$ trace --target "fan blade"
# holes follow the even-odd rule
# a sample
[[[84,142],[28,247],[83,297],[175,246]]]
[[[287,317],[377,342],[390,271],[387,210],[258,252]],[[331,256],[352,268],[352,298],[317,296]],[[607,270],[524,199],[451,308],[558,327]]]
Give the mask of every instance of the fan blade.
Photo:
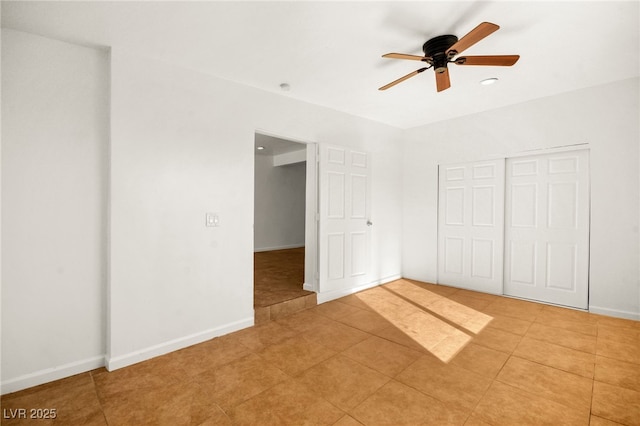
[[[388,53],[381,56],[385,58],[402,59],[414,60],[423,61],[430,60],[431,58],[429,57],[413,55],[397,53]]]
[[[457,58],[454,62],[458,65],[470,65],[503,66],[512,66],[519,60],[520,56],[518,55],[492,55],[490,56],[470,56]]]
[[[425,67],[412,72],[388,84],[379,88],[378,90],[385,90],[416,75],[428,69],[428,67]]]
[[[448,69],[445,68],[445,71],[441,73],[436,72],[436,77],[437,91],[440,92],[449,88],[450,86],[450,80],[449,76]]]
[[[447,54],[452,51],[457,51],[455,52],[460,53],[489,35],[494,32],[500,28],[498,25],[491,23],[487,22],[483,22],[459,40],[447,50]]]

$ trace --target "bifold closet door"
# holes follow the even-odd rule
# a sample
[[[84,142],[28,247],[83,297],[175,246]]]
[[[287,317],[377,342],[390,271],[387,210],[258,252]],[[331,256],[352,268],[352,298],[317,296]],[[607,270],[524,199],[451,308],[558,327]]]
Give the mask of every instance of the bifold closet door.
[[[438,241],[438,283],[489,293],[502,294],[503,286],[504,199],[504,159],[449,165],[440,165],[439,170]]]
[[[504,294],[584,309],[588,308],[589,224],[589,159],[587,150],[508,159],[506,163],[506,206]]]

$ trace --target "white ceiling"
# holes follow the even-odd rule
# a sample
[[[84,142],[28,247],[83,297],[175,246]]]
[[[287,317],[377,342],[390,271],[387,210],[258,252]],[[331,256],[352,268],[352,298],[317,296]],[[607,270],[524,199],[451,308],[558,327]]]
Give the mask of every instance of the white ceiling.
[[[2,26],[84,45],[120,48],[265,90],[402,128],[407,128],[587,87],[638,76],[640,66],[639,1],[612,2],[504,1],[476,2],[445,1],[399,2],[339,1],[179,2],[58,2],[6,1],[2,0]],[[521,60],[513,67],[461,67],[450,64],[451,89],[436,93],[434,75],[430,70],[386,91],[377,91],[379,87],[422,66],[418,62],[380,58],[383,53],[396,52],[422,55],[421,45],[432,36],[451,34],[461,37],[483,21],[497,23],[501,29],[465,51],[465,55],[502,54],[521,54]],[[499,77],[498,85],[481,86],[478,81],[488,77]],[[279,85],[285,81],[292,87],[288,92],[281,91]]]

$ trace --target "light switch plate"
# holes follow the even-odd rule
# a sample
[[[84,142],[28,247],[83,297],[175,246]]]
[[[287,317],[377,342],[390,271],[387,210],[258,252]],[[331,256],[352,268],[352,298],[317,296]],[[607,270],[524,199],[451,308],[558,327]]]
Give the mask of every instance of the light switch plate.
[[[206,221],[205,223],[207,227],[218,227],[219,225],[219,217],[217,213],[206,213]]]

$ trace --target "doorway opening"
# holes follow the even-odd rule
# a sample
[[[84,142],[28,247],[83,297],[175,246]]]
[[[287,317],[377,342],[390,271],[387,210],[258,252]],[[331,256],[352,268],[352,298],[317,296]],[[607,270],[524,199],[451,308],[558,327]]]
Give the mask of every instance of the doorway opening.
[[[272,320],[316,305],[315,261],[316,251],[316,236],[315,211],[316,207],[315,144],[306,144],[261,133],[255,133],[254,190],[254,307],[256,324]]]

